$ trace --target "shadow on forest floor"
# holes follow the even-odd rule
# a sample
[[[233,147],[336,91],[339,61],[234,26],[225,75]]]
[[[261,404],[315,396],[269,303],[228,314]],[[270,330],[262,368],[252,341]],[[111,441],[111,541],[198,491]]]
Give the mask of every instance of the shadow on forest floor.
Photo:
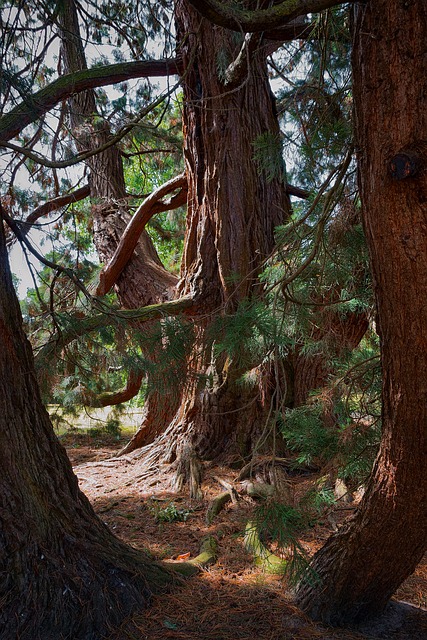
[[[427,640],[427,612],[413,607],[391,607],[386,616],[362,630],[334,629],[315,624],[292,604],[292,598],[284,578],[266,574],[253,565],[252,559],[243,548],[243,530],[254,509],[254,502],[247,497],[225,508],[210,526],[206,524],[205,515],[208,501],[223,490],[214,479],[218,475],[226,478],[229,469],[208,469],[203,486],[205,501],[191,501],[185,493],[169,494],[159,486],[145,487],[136,480],[125,481],[127,464],[116,468],[104,462],[123,444],[104,437],[96,443],[79,435],[78,441],[66,438],[64,443],[74,464],[82,465],[76,469],[83,489],[101,518],[119,538],[159,559],[175,559],[181,555],[194,557],[198,554],[201,540],[209,534],[218,540],[218,559],[215,565],[167,594],[154,597],[151,608],[127,621],[117,633],[111,634],[110,640],[315,640],[350,640],[380,638],[387,640]],[[417,607],[427,607],[427,555],[414,573],[400,588],[395,596]],[[326,519],[302,535],[300,542],[310,555],[320,547],[331,533],[331,519]],[[185,521],[158,521],[155,516],[168,510],[181,514]],[[341,512],[338,517],[344,519],[348,512]],[[133,468],[130,477],[137,478]]]

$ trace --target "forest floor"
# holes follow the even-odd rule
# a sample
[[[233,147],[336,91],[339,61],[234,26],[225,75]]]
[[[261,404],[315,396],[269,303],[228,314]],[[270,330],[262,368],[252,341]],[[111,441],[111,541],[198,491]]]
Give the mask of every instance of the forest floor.
[[[114,464],[109,460],[126,441],[107,436],[72,431],[61,438],[77,474],[82,489],[90,499],[97,513],[116,535],[127,543],[148,553],[157,559],[178,561],[198,556],[201,541],[207,536],[214,536],[218,543],[218,558],[215,564],[167,594],[154,597],[151,608],[127,621],[118,633],[112,635],[110,640],[348,640],[379,638],[387,640],[427,640],[427,556],[394,597],[413,606],[402,610],[391,608],[387,615],[362,631],[331,628],[313,623],[292,602],[292,594],[285,577],[267,574],[254,565],[252,556],[244,550],[243,535],[246,523],[250,520],[255,508],[254,500],[246,496],[239,499],[236,504],[230,503],[216,516],[211,525],[206,524],[206,512],[209,502],[224,490],[217,481],[218,476],[233,482],[236,472],[228,468],[206,467],[203,485],[204,500],[198,501],[190,500],[187,493],[171,494],[157,482],[145,487],[138,478],[138,465],[127,460]],[[318,524],[302,533],[299,541],[308,554],[312,555],[334,530],[353,510],[347,509],[328,513]],[[301,483],[313,482],[313,478],[297,477],[292,480],[300,488]],[[174,518],[186,518],[182,522]]]

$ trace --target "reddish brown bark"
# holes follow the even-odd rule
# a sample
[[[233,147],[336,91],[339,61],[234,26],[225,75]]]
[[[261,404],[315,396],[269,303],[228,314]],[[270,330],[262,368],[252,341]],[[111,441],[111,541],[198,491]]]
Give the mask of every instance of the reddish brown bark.
[[[427,32],[427,9],[424,3],[372,0],[358,10],[355,28],[353,63],[355,112],[360,183],[365,231],[370,252],[376,298],[383,373],[383,436],[379,454],[364,498],[354,518],[335,536],[331,538],[316,556],[312,566],[321,579],[320,587],[304,582],[299,591],[299,603],[314,617],[333,624],[356,622],[382,611],[395,590],[414,569],[427,548],[427,478],[425,465],[427,458],[427,306],[427,237],[426,214],[427,190],[425,172],[399,180],[393,178],[389,169],[390,160],[401,150],[417,144],[427,125],[427,64],[424,49]]]
[[[178,460],[178,475],[184,477],[194,454],[209,459],[229,451],[248,454],[263,430],[274,404],[269,367],[260,368],[255,384],[249,389],[235,383],[245,370],[227,357],[214,357],[212,339],[208,337],[210,324],[219,315],[233,312],[241,300],[252,298],[259,290],[257,280],[263,261],[274,248],[274,229],[289,216],[290,206],[283,179],[268,180],[254,161],[254,143],[259,136],[267,133],[279,137],[279,131],[263,53],[256,51],[249,61],[239,87],[224,87],[224,77],[217,71],[220,58],[233,62],[241,47],[230,32],[214,27],[204,19],[185,1],[177,1],[175,7],[179,51],[183,66],[183,102],[184,152],[188,182],[188,206],[185,242],[178,295],[191,295],[197,306],[197,314],[193,316],[197,336],[185,382],[181,383],[181,406],[157,445],[167,463]],[[127,447],[127,452],[142,445],[144,435],[141,431]]]
[[[35,376],[31,347],[23,332],[19,305],[14,291],[7,257],[2,220],[0,226],[0,401],[0,465],[2,470],[0,484],[0,638],[19,638],[23,640],[94,640],[105,636],[112,625],[118,625],[126,615],[147,605],[152,587],[169,579],[166,570],[154,564],[139,552],[126,546],[113,536],[95,514],[85,496],[81,493],[64,449],[56,439],[48,414],[42,404]]]
[[[185,204],[187,200],[187,180],[185,174],[181,174],[168,181],[149,195],[139,207],[130,220],[122,235],[121,239],[107,265],[103,269],[100,275],[100,281],[97,290],[97,295],[103,295],[109,292],[112,287],[118,280],[123,270],[131,258],[134,251],[138,244],[139,239],[151,217],[157,213],[164,210],[176,208]],[[167,206],[162,201],[162,197],[177,189],[181,190],[171,201]]]
[[[97,395],[92,395],[84,392],[83,399],[85,405],[93,407],[105,407],[120,404],[128,401],[137,395],[140,390],[144,375],[138,371],[130,370],[128,374],[126,385],[124,388],[114,392],[107,392]]]
[[[178,293],[193,296],[198,304],[196,357],[192,359],[183,403],[175,419],[175,424],[185,429],[187,436],[180,440],[180,446],[194,448],[201,457],[210,458],[231,447],[247,453],[264,427],[272,403],[271,378],[266,370],[260,371],[257,383],[249,390],[236,384],[237,378],[243,373],[238,364],[227,358],[214,358],[208,335],[209,324],[218,313],[232,313],[241,300],[252,298],[258,289],[257,278],[263,261],[274,247],[274,229],[289,216],[290,207],[283,180],[276,178],[270,181],[260,170],[254,158],[254,143],[261,134],[280,135],[262,52],[255,52],[251,58],[241,85],[232,90],[225,88],[217,68],[221,56],[232,62],[240,48],[230,32],[214,27],[202,18],[184,1],[177,1],[175,11],[180,51],[185,71],[183,123],[184,129],[184,151],[189,189],[186,237]]]

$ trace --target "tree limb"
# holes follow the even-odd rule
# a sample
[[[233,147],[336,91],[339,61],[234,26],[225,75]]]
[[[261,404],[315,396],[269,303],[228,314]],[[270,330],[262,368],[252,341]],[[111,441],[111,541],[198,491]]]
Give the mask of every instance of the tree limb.
[[[254,32],[266,31],[281,27],[300,16],[316,12],[346,3],[341,0],[285,0],[266,9],[249,10],[234,2],[223,2],[219,0],[188,0],[205,18],[215,24],[235,31]]]
[[[80,152],[71,158],[65,161],[53,161],[44,157],[25,147],[0,139],[0,147],[8,148],[18,153],[20,153],[31,159],[35,162],[47,167],[54,168],[65,168],[74,165],[102,152],[112,146],[116,144],[136,126],[149,113],[157,106],[162,103],[167,95],[171,95],[178,87],[181,82],[177,82],[176,84],[161,94],[151,103],[146,107],[131,121],[127,123],[114,135],[108,139],[106,143],[96,148],[93,148],[85,152]]]
[[[127,401],[136,396],[140,389],[144,374],[138,370],[130,369],[125,388],[115,392],[107,392],[96,395],[88,393],[86,390],[83,395],[83,401],[86,406],[95,407],[105,407],[120,404]]]
[[[57,351],[61,349],[74,340],[91,332],[96,331],[104,327],[114,325],[121,321],[130,322],[145,322],[151,320],[164,318],[177,315],[184,312],[189,312],[195,303],[191,296],[186,296],[177,300],[165,302],[147,306],[139,309],[111,309],[109,313],[101,313],[87,318],[75,317],[72,318],[72,326],[62,329],[60,333],[55,334],[45,345],[38,350],[36,357],[37,362],[42,362],[50,361],[55,355]],[[56,318],[59,320],[58,313]]]
[[[57,197],[42,204],[31,212],[24,221],[20,222],[21,228],[21,233],[25,236],[28,232],[30,227],[40,218],[47,215],[52,212],[57,210],[70,204],[78,202],[84,199],[90,195],[90,186],[87,184],[69,193]]]
[[[179,74],[179,64],[177,60],[143,61],[122,63],[93,68],[62,76],[25,100],[0,119],[0,141],[8,141],[18,135],[25,127],[39,118],[59,103],[73,95],[87,90],[118,83],[134,78],[147,77],[160,77]]]
[[[310,196],[310,191],[290,184],[288,183],[287,182],[285,186],[286,192],[289,196],[290,195],[303,199],[308,199]]]
[[[139,238],[147,223],[154,214],[158,212],[175,208],[185,203],[186,199],[186,192],[187,180],[184,172],[163,184],[149,195],[138,208],[128,224],[112,257],[108,263],[100,273],[99,282],[96,292],[98,296],[105,295],[115,283],[131,257],[138,243]],[[167,204],[160,202],[161,198],[180,187],[182,191]]]

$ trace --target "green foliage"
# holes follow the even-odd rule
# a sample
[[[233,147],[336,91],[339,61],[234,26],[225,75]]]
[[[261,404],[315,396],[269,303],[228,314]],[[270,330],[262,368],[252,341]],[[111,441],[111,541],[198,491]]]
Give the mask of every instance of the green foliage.
[[[274,500],[270,500],[262,503],[256,508],[254,520],[261,539],[266,543],[271,542],[276,543],[279,553],[286,556],[287,560],[285,572],[290,583],[296,585],[303,574],[309,572],[310,560],[305,550],[299,541],[299,537],[308,524],[308,517],[309,511],[294,507],[282,502]],[[316,575],[310,571],[310,579],[316,580]]]
[[[301,465],[311,465],[314,461],[324,463],[334,457],[337,452],[339,437],[338,431],[326,428],[323,420],[322,420],[323,408],[320,403],[315,403],[310,405],[304,405],[291,410],[288,410],[284,416],[279,418],[279,428],[290,450],[297,452],[296,462]]]
[[[272,182],[275,178],[281,181],[286,181],[286,170],[283,155],[282,141],[279,136],[267,131],[257,137],[253,143],[254,151],[254,158],[257,163],[260,173],[264,173],[268,182]]]
[[[114,438],[119,439],[121,435],[122,430],[120,424],[120,420],[114,417],[108,417],[108,418],[102,430],[107,434],[114,437]]]
[[[191,509],[179,509],[174,502],[169,502],[166,506],[162,506],[159,502],[152,500],[146,503],[150,512],[158,523],[184,522],[188,519],[192,512]]]
[[[316,465],[320,467],[327,465],[335,467],[339,476],[354,487],[366,481],[377,453],[381,436],[380,403],[381,374],[375,348],[368,348],[366,339],[361,347],[353,351],[346,363],[342,362],[336,369],[337,379],[332,378],[328,398],[329,403],[333,399],[332,405],[328,405],[329,420],[325,420],[325,407],[322,392],[313,391],[311,403],[295,408],[286,410],[278,418],[278,426],[288,448],[296,454],[295,462],[299,465]]]
[[[212,323],[208,332],[208,343],[212,342],[215,356],[225,355],[232,360],[236,366],[244,372],[268,359],[273,349],[277,349],[284,353],[290,342],[288,337],[282,330],[282,318],[274,309],[260,301],[243,300],[233,314],[217,316]]]
[[[347,10],[339,7],[317,16],[317,25],[308,39],[297,48],[292,44],[285,46],[284,50],[287,55],[277,56],[276,69],[281,77],[288,80],[278,92],[278,108],[281,115],[285,142],[285,155],[292,157],[292,171],[288,171],[290,182],[312,189],[316,187],[320,177],[330,170],[352,137],[352,108],[350,58],[351,41],[348,27]]]

